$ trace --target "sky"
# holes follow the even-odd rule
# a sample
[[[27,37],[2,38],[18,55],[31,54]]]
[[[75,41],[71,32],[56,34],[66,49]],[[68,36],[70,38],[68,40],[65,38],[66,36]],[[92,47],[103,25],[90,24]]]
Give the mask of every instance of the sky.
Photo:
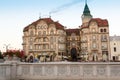
[[[40,16],[42,18],[49,17],[49,13],[54,21],[59,21],[60,23],[68,28],[78,28],[78,26],[80,26],[82,22],[81,21],[81,15],[82,15],[85,4],[85,0],[0,0],[0,49],[1,51],[5,51],[6,50],[6,46],[8,46],[8,49],[22,49],[22,42],[23,30],[26,26],[39,19]],[[98,18],[107,19],[109,23],[109,26],[110,36],[116,35],[120,36],[119,28],[120,26],[120,5],[119,6],[120,0],[87,0],[87,3],[91,12],[91,13],[93,16],[93,18]]]

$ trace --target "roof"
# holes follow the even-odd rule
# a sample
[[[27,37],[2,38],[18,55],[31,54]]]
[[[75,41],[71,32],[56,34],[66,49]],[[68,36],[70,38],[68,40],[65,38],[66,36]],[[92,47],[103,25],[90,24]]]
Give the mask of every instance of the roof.
[[[110,41],[120,41],[120,36],[115,36],[117,35],[113,36],[110,36]]]
[[[69,37],[72,33],[75,33],[77,35],[81,34],[79,33],[79,29],[66,29],[66,33]]]
[[[84,9],[83,14],[86,15],[90,15],[90,11],[88,5],[86,3]]]
[[[64,26],[58,22],[54,22],[56,26],[57,29],[64,29]]]
[[[23,29],[23,32],[28,31],[29,27],[29,26],[33,25],[36,26],[41,20],[45,21],[48,25],[52,23],[55,24],[57,29],[64,29],[64,26],[58,22],[54,22],[51,18],[42,18],[40,19],[36,20],[38,21],[33,22],[27,26]]]
[[[107,19],[95,18],[94,18],[89,21],[91,22],[92,21],[96,21],[99,27],[101,27],[108,26],[108,22]]]
[[[104,27],[108,26],[108,22],[107,19],[96,18],[92,18],[88,23],[85,23],[81,25],[81,28],[88,28],[91,22],[93,21],[97,22],[98,27]],[[86,24],[86,25],[85,26],[85,24]]]

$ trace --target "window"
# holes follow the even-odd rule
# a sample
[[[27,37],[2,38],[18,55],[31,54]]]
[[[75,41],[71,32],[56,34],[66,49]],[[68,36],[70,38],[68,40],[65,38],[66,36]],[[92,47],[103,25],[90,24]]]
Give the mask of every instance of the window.
[[[94,49],[98,48],[97,47],[96,43],[93,43],[92,48]]]
[[[116,43],[113,44],[116,45]]]
[[[106,29],[104,29],[104,32],[106,32]]]
[[[96,36],[94,35],[93,34],[92,39],[95,41],[96,40]]]
[[[107,49],[107,44],[106,43],[102,43],[101,49],[102,48],[103,49]]]
[[[116,52],[117,51],[115,46],[114,48],[114,52]]]
[[[46,45],[44,43],[43,48],[44,49],[46,49]]]
[[[30,49],[32,49],[32,45],[30,45]]]
[[[43,31],[43,35],[46,35],[46,31]]]
[[[92,32],[95,32],[95,29],[93,27]]]
[[[38,47],[39,46],[35,45],[35,49],[38,49]]]
[[[61,55],[60,51],[59,53],[58,51],[58,55]]]
[[[105,35],[101,35],[101,41],[107,41],[107,36]]]
[[[100,29],[100,32],[107,32],[107,30],[105,29]]]
[[[103,29],[100,29],[100,32],[103,32]]]
[[[38,49],[41,49],[41,47],[42,46],[38,45]]]
[[[30,31],[30,36],[33,36],[33,31]]]
[[[54,34],[54,31],[53,28],[50,32],[50,34]]]
[[[50,47],[52,49],[54,49],[54,47],[52,43]]]
[[[30,42],[34,41],[32,40],[34,39],[30,38]]]
[[[51,44],[52,43],[55,41],[52,40],[54,40],[52,36],[50,39]]]
[[[41,35],[41,31],[40,32],[39,30],[38,35]]]
[[[43,38],[43,42],[46,42],[46,38]]]

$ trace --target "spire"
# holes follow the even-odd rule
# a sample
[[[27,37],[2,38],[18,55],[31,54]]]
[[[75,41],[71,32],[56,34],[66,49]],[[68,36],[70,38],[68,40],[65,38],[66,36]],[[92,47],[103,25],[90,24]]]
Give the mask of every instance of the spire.
[[[41,19],[41,13],[39,13],[39,19]]]
[[[87,0],[85,0],[85,5],[83,13],[81,17],[82,17],[82,23],[84,23],[89,22],[92,17],[92,14],[91,16],[89,8],[87,4]]]
[[[85,0],[85,5],[83,13],[85,15],[91,15],[90,12],[89,8],[87,4],[87,0]]]
[[[87,4],[87,0],[85,0],[85,4]]]

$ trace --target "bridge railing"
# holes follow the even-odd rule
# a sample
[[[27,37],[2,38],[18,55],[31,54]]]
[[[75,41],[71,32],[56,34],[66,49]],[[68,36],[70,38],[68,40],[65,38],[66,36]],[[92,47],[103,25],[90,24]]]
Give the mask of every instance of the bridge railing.
[[[11,62],[9,63],[4,63],[0,64],[0,80],[120,80],[120,62],[85,62],[79,63],[81,62],[54,62],[32,63],[27,63],[15,62]]]

